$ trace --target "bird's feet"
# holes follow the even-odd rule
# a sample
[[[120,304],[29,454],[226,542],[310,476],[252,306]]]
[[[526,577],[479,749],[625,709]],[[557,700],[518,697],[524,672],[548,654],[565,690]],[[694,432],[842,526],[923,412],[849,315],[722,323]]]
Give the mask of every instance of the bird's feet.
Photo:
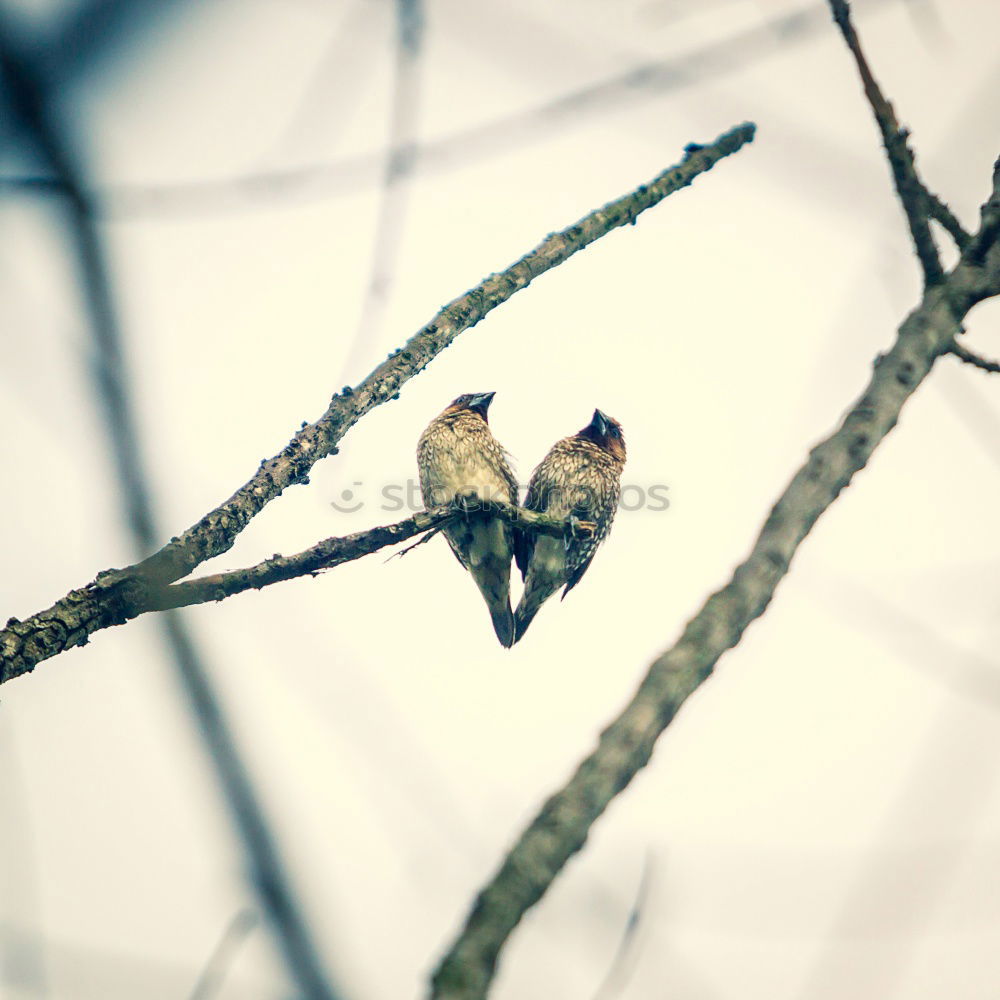
[[[567,521],[567,535],[569,539],[589,538],[593,536],[597,529],[597,522],[581,520],[575,514],[571,514]]]
[[[483,509],[483,502],[474,490],[468,490],[457,493],[452,500],[453,507],[460,513],[466,516]]]

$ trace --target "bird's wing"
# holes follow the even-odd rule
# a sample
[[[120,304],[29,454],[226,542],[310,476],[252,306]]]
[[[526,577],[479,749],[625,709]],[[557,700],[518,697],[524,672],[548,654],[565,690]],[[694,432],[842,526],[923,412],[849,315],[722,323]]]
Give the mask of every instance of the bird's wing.
[[[573,568],[567,576],[566,584],[561,595],[562,600],[569,592],[582,578],[592,561],[599,543],[593,542],[589,544],[589,550],[580,558],[572,560]]]
[[[562,599],[579,583],[591,563],[598,548],[609,532],[619,500],[619,490],[616,480],[603,483],[604,489],[595,489],[592,494],[594,501],[572,512],[580,520],[592,522],[596,525],[593,535],[567,539],[566,554],[567,577],[565,587],[561,595]],[[600,477],[592,477],[590,481],[596,485],[601,482]]]

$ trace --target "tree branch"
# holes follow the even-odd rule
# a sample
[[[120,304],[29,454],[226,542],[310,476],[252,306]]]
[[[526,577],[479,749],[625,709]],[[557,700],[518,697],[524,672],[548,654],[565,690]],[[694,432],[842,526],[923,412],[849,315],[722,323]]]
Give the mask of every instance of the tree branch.
[[[593,823],[650,759],[656,741],[689,697],[710,677],[719,658],[740,641],[746,628],[765,611],[801,542],[894,427],[903,406],[930,371],[938,356],[950,351],[965,315],[979,301],[1000,294],[1000,168],[994,171],[992,196],[982,208],[982,224],[955,266],[939,283],[925,286],[922,301],[902,323],[891,351],[876,360],[871,379],[838,428],[816,447],[777,500],[746,559],[735,570],[729,583],[712,595],[689,622],[677,643],[654,661],[628,705],[601,734],[597,747],[582,761],[567,784],[550,797],[507,854],[497,872],[478,895],[462,929],[438,965],[431,982],[430,1000],[485,1000],[503,947],[525,912],[539,901],[570,858],[583,847]]]
[[[931,218],[939,222],[952,238],[959,250],[964,250],[971,240],[971,236],[947,205],[935,194],[931,192],[926,192],[928,200],[928,212]]]
[[[499,501],[466,513],[448,505],[417,513],[398,523],[342,537],[331,537],[293,556],[276,556],[245,569],[212,575],[172,585],[156,592],[149,610],[163,610],[220,600],[253,589],[260,589],[271,584],[324,571],[435,529],[456,518],[466,516],[473,517],[499,513],[512,524],[535,533],[560,537],[570,530],[569,522]]]
[[[1000,373],[1000,363],[995,362],[987,359],[966,348],[957,341],[950,346],[949,352],[962,361],[989,373]]]
[[[941,281],[943,276],[940,258],[929,224],[931,209],[931,196],[916,170],[914,155],[907,144],[908,132],[900,127],[891,103],[885,98],[869,67],[851,20],[849,3],[845,0],[828,0],[833,16],[856,62],[865,93],[879,128],[897,192],[905,213],[915,249],[923,271],[925,284],[932,285]],[[957,221],[940,199],[935,199],[935,212],[944,209],[949,223],[942,222],[947,228],[951,220]],[[949,229],[954,239],[956,233]]]
[[[275,556],[253,566],[170,585],[120,570],[104,571],[89,585],[69,593],[52,607],[21,621],[13,617],[0,632],[0,684],[30,671],[36,663],[73,646],[85,644],[93,633],[131,620],[151,611],[164,611],[214,601],[290,579],[317,573],[365,556],[438,527],[457,517],[501,516],[521,529],[559,537],[570,531],[587,530],[579,525],[496,500],[473,508],[449,505],[418,512],[400,522],[341,537],[330,537],[293,556]]]

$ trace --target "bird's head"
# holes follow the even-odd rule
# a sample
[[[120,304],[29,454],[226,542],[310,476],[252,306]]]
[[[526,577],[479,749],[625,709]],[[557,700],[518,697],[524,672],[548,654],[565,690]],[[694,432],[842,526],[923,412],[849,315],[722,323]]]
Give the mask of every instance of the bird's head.
[[[591,422],[576,435],[594,442],[618,462],[624,463],[626,459],[626,448],[621,426],[615,419],[609,416],[599,409],[595,409]]]
[[[469,393],[461,395],[454,400],[444,412],[449,413],[455,413],[466,410],[477,414],[486,422],[488,410],[496,392],[487,392],[485,393]]]

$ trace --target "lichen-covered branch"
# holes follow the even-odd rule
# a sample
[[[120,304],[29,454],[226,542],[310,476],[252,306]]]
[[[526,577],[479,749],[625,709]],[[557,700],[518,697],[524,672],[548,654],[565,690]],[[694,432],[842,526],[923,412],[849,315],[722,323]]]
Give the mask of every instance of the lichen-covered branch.
[[[869,67],[851,20],[849,3],[845,0],[828,0],[835,20],[855,60],[865,93],[881,133],[886,154],[899,198],[905,213],[917,255],[923,271],[925,284],[934,284],[942,280],[943,273],[939,255],[929,223],[932,207],[930,194],[918,175],[913,153],[908,144],[908,132],[900,127],[891,103],[885,98]],[[951,225],[958,222],[940,199],[936,199],[933,208],[936,217],[948,228],[954,238],[958,239],[957,231]]]
[[[491,880],[478,895],[463,928],[434,973],[430,996],[435,1000],[481,1000],[486,996],[503,946],[525,912],[539,900],[570,858],[583,846],[593,823],[649,760],[656,741],[689,696],[710,676],[718,659],[739,642],[747,626],[764,612],[801,542],[897,422],[902,407],[929,372],[936,358],[950,350],[963,317],[978,301],[1000,293],[1000,251],[995,242],[980,264],[966,256],[937,284],[926,288],[921,304],[903,321],[892,349],[876,361],[871,379],[838,428],[815,448],[776,502],[746,559],[737,568],[728,584],[711,596],[686,627],[679,641],[655,660],[626,709],[602,732],[597,747],[585,758],[567,784],[553,795],[518,839]]]
[[[69,593],[52,607],[23,621],[11,618],[0,632],[0,684],[29,672],[37,663],[73,646],[85,644],[93,633],[126,622],[151,611],[163,611],[218,600],[275,583],[317,573],[363,557],[436,528],[457,517],[501,516],[520,528],[542,534],[559,536],[568,531],[582,529],[560,519],[495,500],[477,508],[444,506],[422,511],[394,524],[377,527],[346,536],[328,538],[293,556],[276,556],[248,568],[208,576],[170,585],[126,571],[108,570],[89,585]]]

